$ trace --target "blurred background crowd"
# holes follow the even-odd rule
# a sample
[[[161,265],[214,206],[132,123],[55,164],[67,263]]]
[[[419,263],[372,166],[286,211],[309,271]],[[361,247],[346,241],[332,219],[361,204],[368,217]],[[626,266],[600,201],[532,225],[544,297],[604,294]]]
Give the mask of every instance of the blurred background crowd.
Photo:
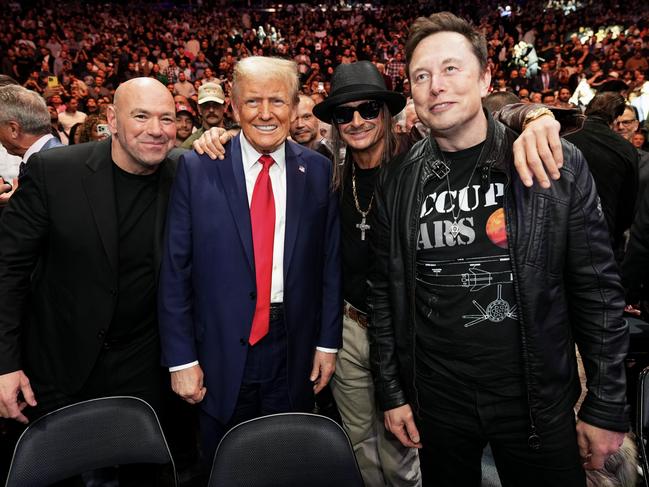
[[[637,125],[630,126],[634,134],[629,137],[637,148],[646,147],[647,132],[643,126],[649,111],[649,4],[643,2],[579,1],[521,2],[517,4],[487,0],[470,2],[446,1],[310,4],[284,4],[207,1],[186,5],[58,2],[36,3],[6,3],[0,14],[0,72],[43,95],[50,108],[53,128],[64,144],[99,139],[108,134],[103,113],[119,83],[137,76],[157,77],[175,95],[179,117],[179,145],[200,127],[232,125],[229,97],[233,67],[238,59],[251,55],[268,55],[292,58],[299,64],[303,94],[312,95],[316,102],[327,96],[333,71],[338,64],[370,59],[382,71],[388,88],[409,95],[410,87],[405,71],[404,48],[408,26],[418,16],[445,9],[471,19],[485,34],[489,43],[489,63],[493,78],[492,90],[511,92],[523,100],[562,107],[585,107],[598,89],[620,91],[636,109]]]

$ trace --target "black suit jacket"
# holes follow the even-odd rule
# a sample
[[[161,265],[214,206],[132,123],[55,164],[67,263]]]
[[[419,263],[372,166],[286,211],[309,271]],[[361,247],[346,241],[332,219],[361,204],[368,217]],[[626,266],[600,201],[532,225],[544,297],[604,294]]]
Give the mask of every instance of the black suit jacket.
[[[34,155],[29,161],[29,170],[0,220],[0,354],[0,375],[23,368],[30,379],[54,385],[65,393],[73,394],[82,387],[96,360],[113,317],[117,300],[118,278],[118,232],[110,138],[105,141],[54,149]],[[164,160],[160,167],[160,173],[154,241],[142,244],[153,245],[157,269],[159,264],[169,190],[176,165],[170,160]]]

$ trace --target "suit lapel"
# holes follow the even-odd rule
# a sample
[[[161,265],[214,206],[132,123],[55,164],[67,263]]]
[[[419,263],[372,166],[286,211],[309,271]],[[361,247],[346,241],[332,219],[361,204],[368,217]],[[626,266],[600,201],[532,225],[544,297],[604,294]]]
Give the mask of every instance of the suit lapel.
[[[114,183],[111,154],[110,139],[96,144],[86,163],[92,173],[83,178],[83,183],[97,229],[109,262],[116,275],[118,271],[118,234],[117,215],[115,202]]]
[[[153,247],[154,251],[154,261],[156,282],[159,275],[162,253],[165,226],[169,195],[177,163],[168,158],[161,163],[159,170],[160,172],[158,183],[156,206],[156,218],[155,222]]]
[[[302,151],[300,147],[286,140],[285,148],[286,162],[286,218],[284,252],[284,276],[288,271],[298,232],[304,192],[307,174],[307,164],[302,160],[301,153]]]
[[[222,161],[211,161],[220,172],[223,189],[244,249],[251,271],[254,272],[254,256],[250,215],[250,211],[247,194],[245,177],[242,159],[239,135],[233,139],[230,145],[229,156]]]

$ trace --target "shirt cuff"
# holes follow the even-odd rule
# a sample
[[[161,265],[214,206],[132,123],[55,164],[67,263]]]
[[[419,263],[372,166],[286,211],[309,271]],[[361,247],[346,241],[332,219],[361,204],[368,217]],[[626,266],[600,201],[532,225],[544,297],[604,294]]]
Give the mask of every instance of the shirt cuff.
[[[174,372],[186,369],[194,366],[199,364],[199,362],[197,361],[193,361],[193,362],[181,365],[170,367],[169,368],[169,372]]]
[[[316,350],[327,353],[334,353],[334,354],[338,352],[338,349],[334,348],[316,347]]]

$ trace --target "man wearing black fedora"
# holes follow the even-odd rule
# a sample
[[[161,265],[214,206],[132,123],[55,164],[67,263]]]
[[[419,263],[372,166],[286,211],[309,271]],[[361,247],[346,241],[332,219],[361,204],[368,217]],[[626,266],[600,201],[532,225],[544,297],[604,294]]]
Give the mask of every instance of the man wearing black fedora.
[[[340,191],[341,203],[344,311],[343,326],[343,346],[337,357],[336,372],[330,385],[345,427],[349,434],[366,486],[410,486],[421,485],[418,450],[404,447],[393,435],[386,432],[381,415],[376,408],[373,383],[369,360],[369,347],[367,329],[366,301],[368,292],[366,281],[371,262],[368,240],[371,229],[368,218],[373,204],[374,183],[380,167],[409,146],[408,137],[395,133],[391,119],[405,107],[406,100],[403,95],[386,89],[384,79],[375,66],[367,61],[339,65],[333,74],[331,96],[314,107],[313,112],[320,120],[333,125],[334,186]],[[344,158],[340,157],[342,147],[347,147]]]

